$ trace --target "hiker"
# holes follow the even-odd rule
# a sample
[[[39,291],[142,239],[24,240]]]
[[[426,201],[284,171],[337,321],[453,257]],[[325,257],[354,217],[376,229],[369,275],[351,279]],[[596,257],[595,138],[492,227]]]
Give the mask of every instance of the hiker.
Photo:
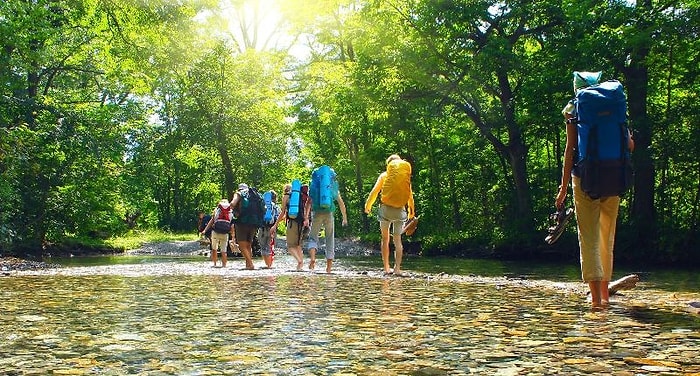
[[[205,212],[200,210],[199,212],[198,210],[198,233],[202,234],[202,235],[209,243],[210,246],[211,244],[211,228],[210,230],[206,232],[204,231],[207,225],[212,217],[210,214],[205,214]]]
[[[327,165],[323,165],[313,171],[309,194],[311,198],[312,221],[310,231],[310,238],[308,246],[310,259],[309,268],[311,270],[315,269],[316,253],[318,248],[321,226],[325,231],[325,241],[326,273],[331,273],[332,264],[335,256],[334,227],[334,216],[335,206],[334,201],[337,201],[342,217],[342,226],[347,226],[347,218],[346,207],[338,189],[338,184],[335,171]]]
[[[274,260],[274,251],[277,228],[276,224],[280,214],[280,209],[276,202],[277,200],[277,194],[274,190],[270,190],[263,195],[266,207],[265,218],[265,225],[259,229],[258,238],[260,245],[260,251],[267,268],[271,268]]]
[[[235,237],[240,251],[245,259],[246,270],[254,270],[254,264],[252,258],[252,246],[258,230],[263,225],[264,207],[263,200],[255,188],[249,187],[246,183],[241,183],[234,194],[231,205],[235,210],[236,214],[234,220]]]
[[[379,221],[381,233],[381,252],[385,274],[391,274],[389,259],[389,241],[390,229],[393,237],[395,261],[393,275],[401,275],[401,265],[403,253],[402,237],[402,229],[405,222],[415,217],[415,210],[413,194],[411,187],[411,165],[396,154],[392,154],[386,159],[387,170],[380,174],[365,203],[365,213],[369,215],[372,205],[381,191],[381,200],[377,217]]]
[[[200,235],[210,234],[210,246],[211,260],[215,268],[217,265],[217,255],[220,250],[221,254],[222,262],[222,267],[226,267],[227,261],[227,248],[229,241],[229,236],[234,237],[232,222],[233,215],[230,204],[227,199],[221,199],[203,230],[200,230]]]
[[[609,305],[609,285],[612,277],[614,240],[620,199],[619,193],[615,191],[598,194],[587,193],[583,190],[588,183],[582,180],[585,153],[582,149],[588,150],[599,146],[593,146],[581,139],[592,133],[582,116],[583,112],[579,104],[580,91],[599,84],[601,72],[574,72],[573,88],[577,98],[569,102],[562,111],[566,124],[566,142],[561,183],[555,202],[556,209],[564,208],[569,182],[572,182],[573,196],[580,250],[580,262],[583,281],[587,283],[590,289],[592,309],[599,310]],[[618,131],[625,122],[615,120],[620,123],[615,125],[616,137],[626,136],[626,143],[623,137],[618,145],[627,145],[627,154],[634,150],[634,141],[629,130]],[[608,111],[597,110],[598,115],[621,111],[620,117],[625,118],[626,106],[623,99],[618,108]],[[606,182],[615,180],[606,178]],[[597,180],[597,184],[603,184]]]
[[[281,208],[282,211],[275,225],[275,228],[282,220],[286,221],[286,239],[288,252],[297,262],[296,270],[300,272],[303,268],[303,261],[302,240],[304,235],[305,229],[309,227],[310,217],[310,203],[308,197],[302,190],[301,184],[298,180],[294,180],[291,184],[287,184],[284,186],[282,203]]]

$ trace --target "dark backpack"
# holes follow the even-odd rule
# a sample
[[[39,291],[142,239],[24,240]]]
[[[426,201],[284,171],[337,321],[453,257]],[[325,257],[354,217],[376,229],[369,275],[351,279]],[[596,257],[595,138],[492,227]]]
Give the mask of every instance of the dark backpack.
[[[581,89],[577,92],[575,101],[577,113],[577,120],[578,141],[575,165],[575,174],[581,178],[581,189],[593,199],[603,197],[620,196],[630,189],[633,183],[633,174],[628,139],[629,135],[626,116],[627,111],[625,94],[622,84],[615,79]]]
[[[238,192],[240,193],[242,199],[239,205],[239,209],[236,217],[233,223],[238,224],[251,225],[255,227],[264,227],[264,217],[266,209],[263,197],[253,186],[249,188]]]
[[[223,234],[229,233],[231,229],[231,225],[230,216],[231,207],[225,208],[225,209],[218,205],[218,215],[214,223],[213,227],[213,231],[218,233]]]

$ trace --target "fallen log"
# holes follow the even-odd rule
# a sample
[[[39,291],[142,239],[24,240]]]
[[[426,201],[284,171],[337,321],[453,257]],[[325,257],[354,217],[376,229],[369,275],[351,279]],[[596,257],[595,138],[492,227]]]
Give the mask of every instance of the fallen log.
[[[640,279],[637,274],[632,274],[625,276],[614,281],[610,282],[609,287],[608,286],[610,296],[615,295],[618,291],[631,289],[635,287],[637,283]]]

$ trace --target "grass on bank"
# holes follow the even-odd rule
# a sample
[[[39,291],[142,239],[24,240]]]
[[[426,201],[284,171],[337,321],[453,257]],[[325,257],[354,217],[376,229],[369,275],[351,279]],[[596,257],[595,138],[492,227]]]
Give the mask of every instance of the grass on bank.
[[[197,234],[193,233],[174,233],[156,229],[146,229],[144,230],[131,230],[124,234],[104,239],[93,237],[69,237],[62,239],[54,244],[60,249],[68,250],[75,249],[79,249],[100,250],[104,252],[123,252],[129,250],[141,248],[145,243],[177,241],[193,241],[199,238]]]
[[[108,247],[120,250],[126,250],[137,249],[147,243],[177,241],[191,241],[199,239],[198,235],[193,233],[173,233],[155,229],[150,229],[148,230],[132,230],[125,234],[105,240],[104,243]]]

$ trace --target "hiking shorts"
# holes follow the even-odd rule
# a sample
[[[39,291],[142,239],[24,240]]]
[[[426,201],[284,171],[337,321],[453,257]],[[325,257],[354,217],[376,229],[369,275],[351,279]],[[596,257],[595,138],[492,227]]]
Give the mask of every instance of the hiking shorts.
[[[234,226],[235,232],[236,242],[239,243],[243,241],[244,242],[252,243],[254,237],[256,236],[258,228],[257,227],[245,224],[237,224]]]
[[[300,223],[295,220],[290,220],[287,224],[286,237],[287,247],[297,247],[302,245],[302,228],[303,224]]]
[[[223,233],[212,232],[211,237],[210,249],[213,251],[219,251],[226,252],[228,244],[229,238],[229,233],[221,234]]]
[[[405,208],[398,208],[394,207],[384,204],[380,204],[378,214],[377,216],[380,223],[380,229],[384,230],[388,229],[392,230],[393,235],[400,235],[404,224],[407,219],[407,212]],[[389,228],[393,225],[393,229]]]

